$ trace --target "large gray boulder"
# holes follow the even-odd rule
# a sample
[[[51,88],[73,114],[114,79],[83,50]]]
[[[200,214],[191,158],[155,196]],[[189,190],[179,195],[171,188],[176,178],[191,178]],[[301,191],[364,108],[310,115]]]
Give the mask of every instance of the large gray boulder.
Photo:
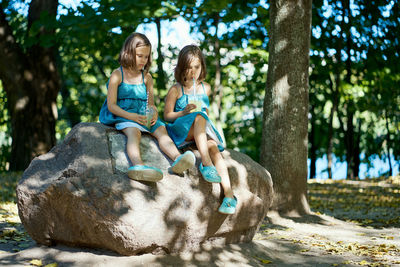
[[[160,168],[164,173],[164,178],[158,183],[131,181],[125,173],[129,165],[125,150],[126,137],[120,132],[98,123],[81,123],[73,128],[64,141],[55,147],[48,153],[34,159],[24,173],[17,187],[17,194],[19,215],[26,230],[37,243],[48,245],[59,243],[75,246],[82,246],[108,249],[124,255],[132,255],[146,253],[169,253],[197,249],[203,244],[223,244],[251,241],[267,211],[271,203],[273,191],[270,175],[264,168],[245,155],[229,149],[223,152],[234,192],[239,201],[236,214],[228,216],[220,214],[217,210],[222,200],[223,195],[219,184],[212,184],[204,181],[198,170],[199,155],[196,150],[197,164],[182,177],[168,172],[172,162],[160,150],[155,139],[145,133],[142,137],[141,145],[142,157],[146,163]]]

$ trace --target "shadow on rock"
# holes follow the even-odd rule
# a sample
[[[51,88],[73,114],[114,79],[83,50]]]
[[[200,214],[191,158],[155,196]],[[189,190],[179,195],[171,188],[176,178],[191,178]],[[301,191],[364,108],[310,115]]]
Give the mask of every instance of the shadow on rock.
[[[163,172],[165,177],[157,183],[145,183],[131,180],[125,175],[130,163],[125,151],[126,139],[122,133],[112,128],[96,123],[81,123],[74,127],[62,143],[53,148],[50,152],[33,160],[18,185],[17,192],[19,215],[26,230],[37,243],[46,245],[63,244],[74,246],[108,249],[123,255],[134,255],[146,253],[173,253],[185,251],[193,251],[204,245],[224,244],[251,241],[270,205],[273,193],[271,177],[265,169],[245,155],[232,150],[223,151],[223,156],[227,164],[234,192],[239,201],[236,214],[229,216],[219,214],[217,210],[222,200],[221,185],[204,182],[196,167],[188,171],[182,177],[168,172],[171,162],[160,150],[157,143],[151,136],[143,134],[141,144],[142,158],[146,164],[159,167]]]

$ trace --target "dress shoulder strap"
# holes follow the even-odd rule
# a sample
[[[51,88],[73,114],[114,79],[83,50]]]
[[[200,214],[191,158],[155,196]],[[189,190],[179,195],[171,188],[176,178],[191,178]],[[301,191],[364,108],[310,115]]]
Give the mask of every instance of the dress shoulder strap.
[[[121,82],[125,82],[124,81],[123,69],[121,65],[120,67],[120,71],[121,71],[122,78]]]
[[[203,82],[201,82],[204,94],[206,95],[205,87],[204,86]]]
[[[142,70],[141,74],[142,72],[142,80],[144,85],[145,85],[144,74]]]

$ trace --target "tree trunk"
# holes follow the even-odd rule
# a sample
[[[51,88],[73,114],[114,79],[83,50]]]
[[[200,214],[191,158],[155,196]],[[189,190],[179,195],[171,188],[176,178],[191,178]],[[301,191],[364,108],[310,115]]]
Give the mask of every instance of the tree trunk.
[[[354,162],[353,157],[354,137],[353,115],[352,111],[349,110],[352,109],[348,107],[349,105],[347,107],[347,119],[345,135],[346,153],[347,169],[347,173],[346,178],[352,180],[354,179],[353,166]]]
[[[358,175],[355,171],[358,167],[354,166],[357,164],[357,156],[359,159],[359,155],[355,155],[359,150],[356,146],[353,120],[354,118],[355,103],[349,98],[346,111],[347,115],[347,128],[345,133],[346,145],[347,174],[347,179],[355,180]],[[344,14],[348,19],[347,23],[344,23],[345,30],[346,36],[346,51],[347,55],[346,66],[346,75],[345,79],[347,84],[352,85],[351,76],[351,63],[352,65],[351,59],[352,39],[352,35],[350,30],[351,20],[350,0],[345,0],[343,3]]]
[[[311,105],[310,109],[311,117],[311,129],[309,139],[310,144],[311,142],[310,151],[310,178],[316,178],[316,159],[317,161],[316,153],[315,134],[315,110],[314,106]]]
[[[272,208],[286,214],[290,213],[305,214],[309,213],[309,207],[307,199],[307,159],[308,127],[308,95],[310,32],[311,24],[311,0],[285,1],[274,1],[270,4],[270,32],[269,55],[270,56],[263,112],[263,129],[260,162],[271,174],[274,184],[274,193]]]
[[[357,119],[357,132],[356,132],[354,137],[355,139],[353,153],[354,151],[353,158],[354,163],[353,168],[353,173],[356,180],[359,180],[359,169],[361,161],[360,160],[360,151],[361,133],[361,127],[362,121],[361,119]]]
[[[159,104],[160,100],[159,96],[161,91],[166,91],[166,79],[165,74],[163,68],[164,57],[163,57],[161,49],[162,48],[161,37],[161,19],[157,17],[156,19],[155,17],[155,24],[156,22],[158,40],[157,51],[158,56],[157,57],[157,78],[156,78],[158,94],[156,94],[157,96],[155,100],[156,100],[156,104]]]
[[[390,137],[389,120],[387,115],[387,111],[385,109],[384,111],[385,123],[387,132],[386,139],[386,145],[387,153],[389,168],[389,175],[392,176],[394,175],[393,170],[390,153],[390,148],[391,142]]]
[[[55,46],[43,47],[37,43],[27,48],[25,53],[21,46],[16,42],[2,7],[0,11],[0,26],[3,30],[0,34],[0,56],[1,60],[0,75],[8,100],[8,109],[10,113],[11,125],[12,148],[10,162],[10,170],[24,170],[33,158],[50,150],[56,144],[55,127],[57,116],[56,98],[60,87],[60,81],[56,65],[56,56],[57,50]],[[46,12],[55,19],[57,12],[58,1],[44,0],[32,0],[29,7],[28,18],[27,36],[33,23],[40,19],[41,12]],[[37,40],[41,37],[54,35],[54,29],[48,30],[44,24],[38,33]]]
[[[333,147],[333,121],[334,115],[337,110],[339,98],[338,94],[339,90],[340,80],[340,71],[339,68],[334,79],[333,74],[331,74],[330,79],[332,95],[332,106],[329,118],[328,131],[328,143],[327,156],[328,164],[327,168],[328,174],[328,179],[333,179],[332,168],[333,159],[332,161]],[[338,60],[339,62],[341,61],[340,56]],[[339,56],[341,53],[339,48],[339,50]],[[340,66],[340,64],[337,65]]]

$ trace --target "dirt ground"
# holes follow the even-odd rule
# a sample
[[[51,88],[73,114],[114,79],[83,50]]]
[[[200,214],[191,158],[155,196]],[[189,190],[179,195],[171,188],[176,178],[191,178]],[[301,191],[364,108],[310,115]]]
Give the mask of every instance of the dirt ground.
[[[175,255],[162,255],[120,256],[112,252],[99,250],[73,248],[62,246],[49,247],[38,246],[32,241],[28,242],[29,246],[20,251],[13,251],[11,244],[0,246],[0,266],[7,266],[46,265],[53,266],[266,266],[365,266],[400,266],[400,228],[380,229],[375,229],[358,226],[354,223],[341,221],[325,215],[310,215],[306,217],[298,218],[282,217],[275,213],[271,213],[264,221],[262,226],[251,243],[234,244],[223,247],[203,247],[200,251]]]
[[[323,182],[311,181],[309,185],[309,197],[311,208],[316,213],[303,217],[283,217],[276,213],[270,211],[251,243],[234,244],[223,247],[204,247],[198,251],[176,255],[154,255],[150,254],[126,257],[108,251],[57,246],[52,247],[38,246],[25,232],[17,214],[16,204],[11,201],[0,202],[0,266],[45,266],[49,267],[62,266],[199,266],[400,266],[400,184],[375,181],[366,182],[332,181]]]

